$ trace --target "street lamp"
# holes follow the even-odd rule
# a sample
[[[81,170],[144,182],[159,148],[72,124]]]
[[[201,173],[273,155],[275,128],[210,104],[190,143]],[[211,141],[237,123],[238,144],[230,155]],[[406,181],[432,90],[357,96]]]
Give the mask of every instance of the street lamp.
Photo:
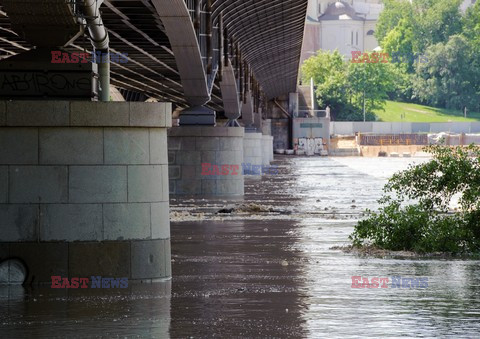
[[[366,73],[364,69],[363,88],[364,86],[363,95],[363,121],[366,122],[366,102],[365,98],[366,94],[365,86],[366,78]],[[352,48],[353,48],[360,52],[362,51],[357,47],[349,44],[347,44],[345,45]]]

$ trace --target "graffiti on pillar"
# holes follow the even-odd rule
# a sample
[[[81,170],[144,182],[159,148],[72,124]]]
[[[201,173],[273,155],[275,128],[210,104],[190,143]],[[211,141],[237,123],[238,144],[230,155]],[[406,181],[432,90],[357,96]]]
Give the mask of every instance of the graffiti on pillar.
[[[324,138],[299,138],[298,141],[298,149],[301,150],[305,151],[306,156],[307,155],[312,156],[316,154],[322,154],[320,153],[324,150],[323,139]]]
[[[91,97],[93,85],[91,72],[46,72],[36,71],[32,72],[20,71],[2,71],[0,74],[0,97],[4,98],[17,97]]]
[[[321,150],[322,151],[324,150],[323,143],[323,138],[315,138],[315,148],[314,153],[317,154],[321,154]]]
[[[299,138],[298,141],[298,149],[301,150],[306,150],[306,138]]]

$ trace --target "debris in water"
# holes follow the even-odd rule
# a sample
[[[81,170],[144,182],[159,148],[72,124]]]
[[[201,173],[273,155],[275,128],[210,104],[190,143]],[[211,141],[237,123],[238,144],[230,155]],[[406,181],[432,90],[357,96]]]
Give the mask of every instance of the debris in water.
[[[249,203],[251,204],[242,204],[239,209],[239,211],[244,212],[261,212],[266,213],[271,212],[274,210],[270,207],[264,206],[253,203]]]
[[[235,211],[236,210],[232,207],[233,208],[224,208],[218,211],[217,214],[227,214],[231,213]]]

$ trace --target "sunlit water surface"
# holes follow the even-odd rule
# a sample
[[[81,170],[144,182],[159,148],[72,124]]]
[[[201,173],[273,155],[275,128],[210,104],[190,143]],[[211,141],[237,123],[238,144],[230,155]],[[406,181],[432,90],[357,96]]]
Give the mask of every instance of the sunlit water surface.
[[[391,174],[423,159],[345,158],[279,158],[280,175],[246,180],[247,194],[242,200],[204,200],[193,198],[172,199],[172,211],[202,212],[198,220],[172,221],[173,281],[149,285],[131,285],[126,291],[55,291],[47,288],[27,289],[20,288],[0,289],[0,337],[120,337],[173,338],[291,337],[331,338],[386,337],[447,337],[480,338],[480,262],[471,260],[405,259],[360,257],[330,248],[347,244],[355,223],[365,208],[375,209],[382,187]],[[428,277],[428,289],[385,288],[353,289],[351,276],[378,277]],[[275,213],[218,216],[215,212],[220,207],[238,205],[242,203],[275,206]]]

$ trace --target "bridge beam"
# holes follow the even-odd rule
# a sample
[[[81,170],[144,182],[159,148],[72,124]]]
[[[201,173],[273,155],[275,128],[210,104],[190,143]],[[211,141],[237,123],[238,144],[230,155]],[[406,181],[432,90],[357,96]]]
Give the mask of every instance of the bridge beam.
[[[225,115],[229,120],[227,125],[232,127],[239,126],[237,120],[241,116],[241,112],[240,101],[234,69],[230,61],[228,59],[227,65],[223,67],[222,76],[222,80],[220,84]]]
[[[242,103],[242,121],[244,124],[245,128],[251,127],[254,125],[255,121],[255,115],[254,111],[253,98],[250,91],[247,91],[245,101],[247,102]]]
[[[184,0],[152,0],[155,7],[167,33],[176,62],[184,92],[185,98],[191,106],[201,106],[210,101],[210,95],[207,84],[207,80],[199,46],[195,31],[188,9]]]

